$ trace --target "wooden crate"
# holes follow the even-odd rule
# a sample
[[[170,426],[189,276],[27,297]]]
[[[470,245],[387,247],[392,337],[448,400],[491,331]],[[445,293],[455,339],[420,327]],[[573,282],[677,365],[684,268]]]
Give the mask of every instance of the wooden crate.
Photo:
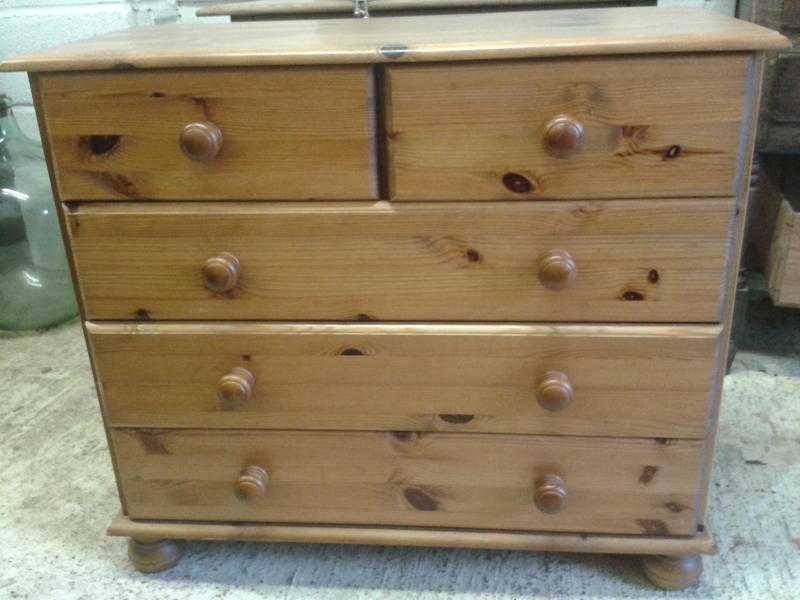
[[[775,304],[781,306],[800,307],[800,172],[800,157],[775,157],[766,162],[758,202],[759,211],[754,229],[754,239],[770,296]]]

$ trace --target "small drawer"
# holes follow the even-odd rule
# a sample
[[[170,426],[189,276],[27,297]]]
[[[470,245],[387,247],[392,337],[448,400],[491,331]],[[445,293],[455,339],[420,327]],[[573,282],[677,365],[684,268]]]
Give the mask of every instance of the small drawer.
[[[161,430],[119,429],[110,431],[128,516],[134,519],[154,519],[295,522],[435,526],[662,535],[688,535],[696,533],[696,498],[703,441],[677,440],[666,444],[659,440],[444,433]]]
[[[393,65],[387,68],[387,138],[391,198],[399,200],[486,200],[505,199],[712,196],[733,195],[750,58],[743,54],[718,55],[676,55],[566,59],[440,65],[432,64]]]
[[[720,326],[653,326],[433,324],[156,323],[152,324],[90,323],[86,324],[108,424],[119,427],[163,427],[270,429],[401,430],[682,438],[703,438]]]
[[[372,70],[365,66],[327,66],[323,68],[249,68],[198,70],[46,74],[38,77],[43,121],[50,146],[58,193],[61,200],[202,199],[371,199],[377,194]]]
[[[646,201],[511,203],[273,203],[84,203],[68,213],[67,222],[87,319],[194,320],[545,321],[717,322],[734,211],[732,199],[690,200]]]

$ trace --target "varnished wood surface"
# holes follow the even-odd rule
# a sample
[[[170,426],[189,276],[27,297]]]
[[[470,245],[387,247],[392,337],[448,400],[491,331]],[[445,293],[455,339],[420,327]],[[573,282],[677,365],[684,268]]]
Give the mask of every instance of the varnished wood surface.
[[[77,271],[69,241],[68,228],[63,204],[57,201],[57,187],[46,123],[39,117],[43,111],[37,75],[31,73],[29,80],[33,100],[37,115],[37,122],[51,188],[54,196],[54,206],[65,251],[71,279],[76,297],[84,340],[88,347],[88,335],[86,329],[86,314],[78,283]],[[117,465],[113,444],[106,423],[106,417],[102,403],[99,397],[99,387],[95,365],[90,354],[90,364],[94,388],[98,395],[98,408],[103,421],[104,434],[109,448],[111,465],[113,469],[115,483],[121,507],[123,514],[126,510],[125,503],[119,481]]]
[[[128,542],[128,557],[135,569],[143,573],[155,573],[170,569],[179,561],[183,553],[182,544],[169,539],[154,539],[149,537],[141,539],[130,538]]]
[[[109,424],[116,426],[226,428],[380,430],[523,433],[702,438],[720,328],[713,326],[484,325],[456,324],[334,324],[186,323],[109,324],[87,323],[93,357],[98,369]],[[537,385],[549,371],[560,371],[571,385],[573,398],[565,407],[547,411],[537,400]],[[218,381],[237,369],[247,369],[254,379],[251,396],[233,405],[218,398]]]
[[[707,420],[703,465],[701,482],[699,519],[704,520],[709,495],[716,438],[719,425],[719,412],[722,400],[723,382],[727,371],[728,357],[731,347],[731,334],[738,277],[741,266],[746,224],[747,220],[752,169],[764,68],[767,58],[766,53],[756,53],[751,56],[746,92],[743,104],[743,113],[746,117],[742,122],[741,134],[738,149],[736,184],[736,209],[733,227],[734,236],[727,265],[726,285],[722,292],[723,310],[723,342],[714,382],[713,399]]]
[[[113,431],[129,517],[137,519],[252,521],[474,527],[477,522],[484,528],[669,535],[689,535],[697,531],[694,510],[702,443],[698,441],[462,434],[458,433],[251,431],[154,430],[118,429]],[[541,477],[553,474],[562,477],[569,495],[568,506],[555,514],[544,513],[534,505],[534,485]],[[245,465],[257,465],[270,474],[263,495],[244,501],[235,493],[235,483]]]
[[[5,61],[0,67],[4,71],[46,71],[180,67],[245,66],[274,64],[365,63],[474,60],[555,56],[727,51],[786,48],[790,42],[774,31],[708,11],[683,8],[635,8],[586,9],[483,14],[265,22],[170,25],[136,28],[97,37],[88,41],[67,44]]]
[[[483,529],[452,529],[409,527],[282,524],[268,523],[204,523],[200,522],[132,520],[121,514],[113,520],[106,533],[112,536],[129,536],[142,535],[180,539],[222,541],[358,544],[468,548],[590,553],[681,555],[692,553],[716,554],[717,550],[711,537],[705,530],[689,537],[553,533],[518,531],[502,531]]]
[[[51,74],[39,76],[40,114],[46,125],[60,200],[125,199],[369,199],[377,195],[372,71],[364,66],[330,67],[156,71],[143,73],[107,73]],[[194,149],[206,160],[194,160],[186,154],[182,132],[190,124],[218,129],[221,136],[218,146]]]
[[[242,2],[236,2],[199,7],[196,16],[230,16],[236,18],[266,16],[333,14],[353,15],[353,0],[253,0]],[[417,11],[475,9],[483,8],[488,10],[515,7],[529,7],[563,5],[567,7],[571,4],[584,3],[588,0],[369,0],[369,14],[399,11]]]
[[[401,200],[539,199],[548,198],[717,196],[733,194],[738,145],[749,56],[742,54],[642,56],[431,65],[400,65],[387,68],[386,85],[390,198]]]
[[[418,541],[432,545],[469,545],[482,533],[457,530],[402,529],[403,534],[397,534],[399,528],[387,526],[386,523],[412,523],[417,525],[438,525],[440,522],[455,528],[487,525],[496,528],[488,534],[492,537],[483,543],[486,547],[525,547],[526,545],[544,549],[593,549],[594,551],[626,551],[636,548],[638,552],[673,554],[655,548],[664,548],[660,541],[668,541],[675,555],[693,553],[692,545],[701,543],[698,537],[690,537],[697,532],[697,521],[702,521],[718,410],[714,401],[706,419],[706,441],[667,440],[669,436],[658,436],[659,440],[627,440],[595,437],[519,437],[518,435],[481,434],[481,433],[446,433],[394,434],[380,432],[261,431],[249,433],[241,429],[199,431],[199,430],[125,429],[112,431],[112,447],[121,464],[120,481],[123,487],[123,505],[132,501],[136,510],[174,511],[175,523],[161,522],[162,531],[187,532],[187,536],[229,536],[237,539],[292,539],[305,541],[361,541],[361,543],[391,543],[391,540],[400,540],[400,544]],[[671,305],[681,285],[690,291],[682,296],[680,315],[669,319],[670,322],[723,320],[724,335],[728,334],[746,198],[740,182],[748,176],[753,124],[749,121],[749,109],[754,102],[751,89],[741,98],[745,117],[739,122],[740,132],[734,186],[738,196],[736,210],[739,216],[732,220],[733,208],[729,200],[703,200],[698,198],[663,202],[668,212],[682,203],[683,222],[663,214],[642,214],[631,222],[630,215],[617,216],[616,220],[606,220],[608,207],[618,202],[564,202],[575,219],[583,212],[581,223],[550,218],[544,219],[548,240],[564,234],[580,235],[583,241],[591,240],[597,261],[586,263],[587,252],[550,246],[542,251],[546,254],[557,249],[576,259],[576,278],[559,290],[548,289],[548,293],[581,290],[588,272],[594,285],[592,293],[607,293],[604,283],[611,272],[613,286],[620,286],[620,281],[613,282],[613,274],[626,271],[605,271],[607,264],[632,266],[637,257],[652,258],[643,248],[659,247],[659,258],[668,258],[668,264],[679,265],[678,270],[642,267],[639,263],[634,275],[624,281],[624,291],[614,300],[645,305],[645,300]],[[375,248],[374,239],[362,231],[373,232],[376,228],[369,221],[354,229],[352,221],[340,218],[338,226],[323,230],[305,223],[286,228],[286,220],[267,232],[285,244],[282,255],[277,241],[271,246],[248,241],[256,237],[255,229],[249,230],[244,219],[257,220],[266,207],[257,205],[253,214],[239,202],[224,206],[220,202],[203,205],[218,225],[221,215],[232,209],[238,224],[230,222],[224,236],[194,222],[172,230],[168,236],[159,228],[152,228],[152,222],[128,223],[132,244],[125,248],[124,238],[116,237],[116,244],[123,247],[122,254],[114,254],[113,230],[118,234],[126,228],[116,229],[107,222],[102,226],[110,229],[98,237],[97,232],[103,227],[91,227],[95,239],[102,239],[110,262],[118,267],[133,256],[132,246],[148,247],[146,262],[152,273],[164,273],[163,279],[179,282],[177,286],[165,285],[160,277],[153,278],[149,288],[163,295],[155,299],[165,302],[166,311],[175,310],[182,303],[193,307],[194,319],[230,318],[240,307],[227,313],[224,309],[216,316],[205,307],[211,306],[211,295],[199,303],[197,298],[184,298],[185,291],[199,282],[206,294],[214,294],[204,286],[201,266],[211,257],[236,249],[217,247],[206,254],[206,244],[215,240],[237,240],[240,231],[259,257],[267,254],[266,249],[279,257],[294,256],[294,263],[282,266],[286,273],[300,266],[341,264],[342,255],[349,256],[351,249],[364,240],[367,249]],[[388,251],[378,252],[377,259],[366,277],[358,287],[352,275],[369,262],[365,251],[356,262],[346,260],[341,272],[320,266],[310,270],[298,269],[305,278],[304,296],[298,283],[293,297],[281,297],[270,287],[275,279],[275,271],[254,285],[244,271],[244,278],[226,293],[212,296],[219,305],[245,297],[252,311],[257,304],[272,306],[282,303],[281,310],[293,303],[309,314],[317,313],[319,308],[333,305],[332,314],[356,315],[343,318],[386,318],[398,306],[408,307],[408,292],[426,289],[427,298],[420,306],[430,308],[434,287],[429,282],[442,282],[442,278],[430,276],[432,272],[385,269],[386,264],[397,264],[397,256]],[[453,245],[450,233],[434,235],[433,240],[444,240],[444,250],[434,246],[435,268],[451,266],[459,260],[466,265],[462,270],[479,268],[482,275],[479,285],[493,288],[496,296],[490,299],[495,306],[509,306],[508,298],[523,294],[526,290],[513,286],[510,288],[503,279],[486,276],[487,269],[494,269],[498,255],[486,248],[500,247],[500,236],[493,232],[487,245],[483,235],[486,230],[495,231],[495,225],[474,221],[474,216],[462,220],[449,215],[448,222],[460,223],[453,237],[458,244]],[[173,203],[146,207],[127,203],[115,208],[102,203],[95,208],[78,207],[75,203],[64,207],[71,211],[70,233],[79,236],[77,229],[84,227],[84,215],[103,218],[141,211],[161,217],[164,210],[168,218],[182,219],[188,213]],[[270,517],[275,506],[261,504],[270,499],[272,493],[289,505],[291,510],[301,510],[314,521],[328,520],[330,525],[279,525],[285,516]],[[545,514],[535,506],[536,487],[546,477],[560,485],[549,486],[567,500],[556,514]],[[677,37],[665,44],[663,39],[657,45],[652,38],[643,46],[633,37],[619,46],[638,52],[691,52],[697,49],[691,45],[681,46]],[[371,313],[354,305],[365,304],[357,291],[364,288],[364,280],[403,281],[393,283],[374,295],[380,300],[369,305],[388,309]],[[124,317],[144,320],[165,318],[160,308],[153,309],[145,303],[137,307],[130,305],[143,296],[131,298],[123,292]],[[258,485],[258,493],[244,501],[235,486],[244,474],[259,473],[257,466],[268,476]],[[474,309],[469,285],[439,287],[439,296]],[[427,60],[401,44],[379,49],[380,60]],[[346,436],[346,442],[297,444],[283,441],[274,445],[272,441],[282,436]],[[592,148],[589,126],[581,121],[581,136],[573,132],[568,156],[580,155],[581,147]],[[564,533],[564,537],[540,533],[544,529],[556,529],[560,531],[591,531],[592,526],[600,530],[638,533],[640,536],[592,536],[591,532],[581,535]],[[575,307],[597,305],[596,297],[586,292],[574,305],[566,303],[568,318],[594,320]],[[523,226],[505,224],[513,221],[506,215],[497,223],[497,232],[504,226],[512,235],[506,237],[512,241],[531,237],[523,218]],[[72,62],[67,54],[62,65],[70,64],[68,69],[103,68],[120,55],[112,52],[103,55],[100,62]],[[114,288],[114,274],[104,265],[100,250],[92,250],[93,269],[108,281],[97,285]],[[301,473],[300,480],[289,481],[281,474],[282,466],[276,472],[275,464],[265,459],[276,456],[280,462],[287,456],[292,473]],[[717,291],[712,295],[708,283],[712,271],[707,266],[719,257],[712,250],[718,247],[714,240],[721,240],[723,250],[716,270]],[[253,61],[253,54],[237,55],[229,49],[213,55],[211,61]],[[151,66],[164,66],[157,61],[186,59],[187,53],[183,44],[183,57],[168,52],[160,57],[150,54],[145,60]],[[179,244],[193,258],[201,259],[191,266],[191,280],[188,265],[177,262],[173,253]],[[145,270],[122,271],[123,281],[144,286]],[[545,34],[537,51],[544,57],[565,41],[554,41]],[[652,307],[632,315],[626,311],[624,320],[654,321]],[[542,254],[533,257],[525,273],[542,283],[538,270]],[[265,59],[263,51],[255,49],[256,61],[297,60],[298,53]],[[591,52],[606,54],[618,51],[610,47],[601,32],[599,43]],[[711,394],[717,398],[720,392],[723,360],[717,362],[717,376]],[[238,518],[242,507],[257,514],[238,525],[229,522]],[[565,55],[587,52],[571,37]],[[511,187],[524,188],[524,173],[506,179]],[[487,48],[485,57],[491,57],[493,52],[519,52],[521,47]],[[363,522],[364,517],[375,525],[368,527],[336,526],[333,523]],[[528,483],[525,489],[525,507],[536,516],[515,509],[522,506],[522,472]],[[350,500],[353,487],[346,484],[357,480],[356,503],[337,504],[343,498]],[[352,287],[348,290],[336,290],[332,280],[338,277]],[[320,288],[324,293],[317,303],[302,304],[309,295],[315,295]],[[314,54],[313,45],[305,48],[310,49],[311,60],[337,61],[330,55],[320,59],[320,54]],[[564,302],[550,301],[546,308],[552,314],[559,311]],[[392,465],[389,477],[378,477],[376,473],[384,474],[376,465]],[[628,203],[640,211],[646,194]],[[538,473],[525,461],[544,460]],[[135,68],[137,65],[123,61],[113,63],[116,68]],[[215,523],[186,523],[185,520],[215,518]],[[630,474],[639,469],[636,479],[640,487],[632,488]],[[756,88],[760,76],[760,68],[751,69]],[[131,531],[139,527],[141,532],[153,525],[128,524]],[[586,212],[595,207],[602,206],[602,217]],[[690,210],[689,204],[703,206],[706,214]],[[666,509],[670,513],[666,519],[654,515],[656,511]],[[398,210],[392,205],[375,205],[390,213]],[[536,519],[557,519],[555,528],[550,520],[544,527]],[[638,284],[645,278],[648,286],[630,288],[631,281]],[[448,316],[453,310],[441,310],[442,319],[460,318]],[[258,436],[258,444],[237,440]],[[311,511],[303,506],[303,498],[311,498]],[[332,485],[333,493],[321,492],[319,487]],[[470,212],[475,208],[469,203],[457,208]],[[284,204],[268,207],[279,212],[287,208]],[[107,301],[114,311],[120,298]],[[669,292],[669,296],[655,296],[653,290]],[[344,249],[333,244],[332,240],[344,240]],[[346,62],[357,59],[345,49]],[[341,457],[330,470],[330,457]],[[186,203],[189,211],[197,210],[198,204]],[[576,396],[564,410],[574,410]],[[201,442],[183,441],[194,434]],[[319,210],[319,205],[303,207],[311,212]],[[493,523],[493,520],[513,521],[510,525]],[[342,210],[342,205],[331,205],[333,213]],[[555,159],[566,160],[558,153],[548,152]],[[351,353],[344,356],[350,358],[370,357]],[[223,135],[222,149],[223,156],[228,138]],[[703,43],[714,43],[714,36],[706,37]],[[323,499],[330,501],[323,506],[313,504]],[[358,210],[372,211],[373,207],[359,206]],[[383,229],[385,236],[393,231],[392,226]],[[519,533],[520,527],[538,533]],[[476,57],[466,53],[453,59]],[[259,264],[259,271],[267,264],[266,257]],[[686,273],[693,273],[690,281],[682,279]],[[722,290],[723,310],[717,300]],[[709,307],[715,301],[715,309],[711,318]],[[287,514],[281,505],[276,509],[282,515]],[[280,236],[279,225],[284,227],[286,235]],[[219,382],[219,376],[210,384],[212,389]],[[668,162],[681,154],[665,156]],[[779,43],[780,38],[773,36],[770,43]],[[262,290],[269,290],[271,295],[261,296]],[[656,225],[666,228],[656,234]],[[142,535],[142,539],[153,539],[156,536]],[[648,516],[634,516],[645,510]],[[294,242],[294,247],[286,248],[287,242]],[[606,258],[606,266],[601,265],[600,258]],[[709,179],[718,176],[709,170]],[[192,201],[204,198],[200,196],[191,196]],[[618,469],[626,472],[621,480]],[[575,477],[581,485],[575,490]],[[613,239],[624,241],[619,247]],[[264,379],[258,378],[256,390]],[[463,421],[462,413],[453,414]],[[498,530],[507,527],[513,528],[506,532]],[[691,181],[691,173],[682,178]],[[366,466],[360,460],[373,461]],[[378,263],[383,262],[383,270],[378,269]],[[127,485],[133,482],[132,494]],[[541,221],[541,213],[533,216]],[[106,140],[97,140],[102,147]],[[478,319],[487,319],[484,312]],[[234,497],[237,509],[230,502]],[[328,252],[324,257],[320,247]],[[534,448],[531,452],[519,448]],[[252,521],[267,521],[253,525]],[[268,214],[270,222],[275,213]],[[242,262],[245,267],[253,261]],[[510,496],[501,492],[511,490]],[[650,31],[657,31],[651,23]],[[437,218],[444,223],[444,215]],[[718,355],[724,358],[725,350]],[[186,464],[192,467],[187,473]]]
[[[694,554],[679,556],[648,556],[643,559],[643,569],[646,576],[655,586],[668,590],[679,590],[684,589],[697,583],[702,573],[702,559],[700,555]]]
[[[723,273],[730,236],[731,203],[730,199],[657,201],[513,203],[384,203],[204,203],[111,203],[79,205],[67,217],[80,286],[89,319],[360,320],[398,320],[718,322]],[[206,259],[223,251],[237,255],[242,270],[235,290],[220,295],[206,288],[201,271]],[[564,289],[552,289],[540,282],[540,258],[553,249],[567,250],[577,265],[577,277]]]
[[[776,304],[781,306],[800,307],[800,215],[795,206],[784,198],[779,207],[774,235],[767,265],[767,283],[770,294]]]
[[[800,203],[792,196],[796,194],[795,187],[781,181],[788,169],[784,166],[770,165],[761,174],[758,187],[759,193],[758,211],[751,229],[770,296],[777,306],[800,307]],[[784,193],[781,186],[785,186],[790,195]],[[791,165],[791,159],[787,159],[786,164]]]

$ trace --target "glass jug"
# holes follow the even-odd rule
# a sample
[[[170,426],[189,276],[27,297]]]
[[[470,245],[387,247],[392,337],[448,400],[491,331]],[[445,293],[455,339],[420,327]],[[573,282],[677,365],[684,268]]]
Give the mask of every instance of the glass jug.
[[[78,312],[43,152],[41,145],[25,136],[20,129],[11,109],[10,98],[0,94],[0,330],[18,330],[39,329],[59,323],[74,317]]]

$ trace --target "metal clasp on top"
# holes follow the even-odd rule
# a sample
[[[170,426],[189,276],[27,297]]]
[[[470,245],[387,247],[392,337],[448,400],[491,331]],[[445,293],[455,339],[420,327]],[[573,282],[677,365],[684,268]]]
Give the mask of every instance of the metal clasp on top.
[[[368,0],[353,0],[354,9],[353,13],[355,18],[369,18]]]

